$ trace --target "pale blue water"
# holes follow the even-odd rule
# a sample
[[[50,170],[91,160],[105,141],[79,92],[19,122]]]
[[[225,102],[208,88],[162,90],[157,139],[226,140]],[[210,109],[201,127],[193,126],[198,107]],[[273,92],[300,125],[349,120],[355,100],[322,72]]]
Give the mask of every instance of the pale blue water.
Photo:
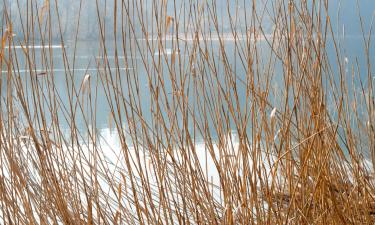
[[[152,107],[155,111],[155,105],[150,93],[149,81],[156,84],[158,71],[150,70],[148,76],[144,63],[153,68],[152,63],[161,57],[163,66],[162,79],[166,88],[167,99],[171,105],[173,88],[166,63],[171,61],[171,41],[167,41],[166,56],[160,55],[158,51],[148,52],[146,62],[143,62],[139,54],[130,54],[129,50],[125,55],[120,45],[117,50],[118,67],[116,65],[114,42],[107,42],[107,58],[103,57],[102,51],[97,42],[78,42],[76,51],[74,43],[66,43],[64,56],[62,49],[57,48],[51,49],[34,49],[36,62],[31,69],[20,48],[14,50],[17,55],[17,64],[13,64],[14,73],[20,76],[27,96],[30,109],[36,116],[33,104],[33,96],[31,92],[31,73],[42,89],[47,90],[48,84],[52,85],[58,95],[57,99],[61,106],[57,114],[59,118],[59,123],[63,129],[69,130],[69,124],[73,124],[69,103],[69,98],[73,103],[73,107],[76,111],[74,123],[78,129],[84,132],[93,126],[98,130],[110,127],[110,116],[111,108],[109,102],[115,103],[114,88],[109,88],[111,96],[107,96],[108,90],[101,79],[114,79],[118,89],[124,93],[125,99],[129,102],[128,90],[129,84],[133,88],[137,87],[139,91],[139,98],[142,116],[152,127]],[[348,81],[352,80],[351,65],[360,68],[355,72],[354,87],[349,84],[349,91],[358,90],[361,81],[366,87],[368,80],[368,68],[372,74],[369,79],[374,79],[374,69],[367,66],[362,36],[351,36],[344,39],[339,40],[342,48],[342,63],[347,57],[347,62],[344,67]],[[250,108],[250,103],[246,97],[246,69],[243,65],[233,41],[227,40],[224,44],[227,56],[226,60],[230,66],[233,74],[236,74],[236,90],[230,89],[232,102],[244,112],[246,107]],[[217,90],[219,82],[225,88],[225,73],[221,56],[219,42],[212,40],[209,48],[214,52],[218,77],[212,76],[207,71],[204,76],[196,75],[207,84],[209,80],[214,80],[212,89],[206,91],[206,96],[216,100],[218,96]],[[194,93],[194,78],[190,73],[186,75],[191,88],[185,88],[191,110],[198,113],[199,102],[209,108],[210,101],[205,101],[201,93]],[[93,108],[90,110],[87,106],[88,101],[86,93],[83,108],[76,104],[77,100],[76,94],[79,90],[85,74],[90,74],[91,95]],[[261,67],[259,77],[255,76],[255,82],[265,86],[262,76],[267,69],[270,52],[267,42],[263,41],[258,43],[261,54],[259,60]],[[270,67],[273,75],[272,86],[279,91],[283,89],[283,72],[279,63],[277,62]],[[334,73],[339,74],[336,59],[336,54],[331,41],[328,41],[327,49],[328,57]],[[121,122],[124,127],[128,126],[125,115],[125,109],[127,105],[121,100],[119,106]],[[217,137],[214,127],[219,122],[208,119],[211,137]],[[52,59],[44,63],[41,55],[41,51],[51,51]],[[7,73],[3,70],[2,77],[2,99],[6,93],[5,77]],[[275,93],[271,93],[269,99],[272,104],[276,106],[280,103]],[[180,57],[187,57],[192,48],[188,43],[187,50],[181,48]],[[176,113],[179,121],[175,121],[179,127],[182,127],[182,111],[177,109]],[[222,116],[230,114],[225,100],[222,105]],[[190,133],[194,133],[194,122],[190,119],[188,125]],[[43,112],[49,112],[48,106],[51,102],[47,100],[43,106]],[[237,128],[232,119],[227,130],[236,130]],[[168,126],[174,121],[168,121],[166,112],[162,112]],[[370,47],[370,61],[373,62],[374,52]],[[203,139],[203,135],[196,131],[195,136],[199,139]],[[247,125],[248,134],[252,133],[250,121]],[[47,123],[54,113],[46,113]],[[177,83],[183,78],[177,70]],[[35,76],[35,74],[47,71],[48,75]],[[144,44],[143,40],[138,40],[140,45]],[[234,98],[235,90],[239,99]],[[72,89],[72,81],[75,85],[75,90]],[[205,69],[209,72],[209,67],[205,65]],[[53,69],[48,69],[53,62]],[[82,100],[82,92],[78,98]],[[115,104],[113,110],[118,111]],[[93,120],[85,121],[85,117]],[[332,111],[333,119],[336,112]],[[340,80],[338,74],[336,81]],[[64,63],[66,58],[69,63]],[[333,93],[328,93],[328,98]],[[203,119],[197,122],[203,123]],[[2,104],[4,110],[4,100]]]

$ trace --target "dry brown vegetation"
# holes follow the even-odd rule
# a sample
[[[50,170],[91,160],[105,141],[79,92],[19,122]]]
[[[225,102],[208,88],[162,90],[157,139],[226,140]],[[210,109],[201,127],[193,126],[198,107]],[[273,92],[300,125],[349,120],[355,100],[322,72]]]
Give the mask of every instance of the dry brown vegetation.
[[[372,68],[370,56],[370,37],[363,35],[363,45],[366,50],[367,75],[359,74],[358,62],[351,65],[347,75],[345,69],[346,61],[327,12],[328,1],[273,1],[272,7],[260,7],[258,1],[245,5],[239,1],[227,1],[246,9],[244,14],[223,9],[231,22],[230,33],[222,34],[215,1],[186,1],[183,7],[171,0],[151,1],[153,11],[146,13],[143,0],[126,1],[114,0],[113,14],[104,16],[99,9],[92,17],[100,23],[99,40],[101,60],[97,61],[97,74],[86,75],[79,83],[75,82],[74,64],[63,49],[66,89],[63,94],[56,88],[54,68],[51,34],[53,27],[58,29],[60,25],[48,23],[50,16],[58,10],[58,1],[41,4],[31,0],[29,4],[29,20],[24,22],[26,29],[21,41],[12,35],[12,22],[7,11],[3,10],[4,26],[1,50],[2,73],[1,82],[0,149],[0,218],[3,224],[373,224],[375,220],[375,200],[373,167],[375,160],[375,117]],[[118,149],[108,148],[96,127],[96,112],[102,108],[97,101],[98,89],[103,90],[110,108],[108,122],[120,144]],[[108,58],[108,42],[105,38],[105,32],[115,32],[115,64],[110,64]],[[276,27],[272,35],[263,32],[263,18],[268,18]],[[19,73],[18,57],[27,58],[28,73]],[[38,36],[46,46],[37,57],[34,47]],[[114,21],[114,30],[109,30],[102,26],[104,18]],[[333,44],[337,56],[328,58],[327,47],[328,42]],[[354,89],[353,81],[367,76],[366,82],[361,82],[360,91]],[[37,73],[35,66],[36,57],[41,59],[44,71]],[[246,25],[248,32],[240,32],[235,28],[239,21]],[[79,128],[77,116],[83,112],[83,129]],[[69,124],[68,132],[60,126],[63,120]],[[12,47],[21,44],[25,46],[21,52]],[[119,70],[122,64],[127,65],[131,70]],[[210,177],[210,170],[216,171],[217,177]],[[227,47],[228,41],[234,47],[230,51]],[[145,97],[150,103],[145,107]],[[273,86],[278,81],[279,89]],[[122,58],[118,55],[132,56]]]

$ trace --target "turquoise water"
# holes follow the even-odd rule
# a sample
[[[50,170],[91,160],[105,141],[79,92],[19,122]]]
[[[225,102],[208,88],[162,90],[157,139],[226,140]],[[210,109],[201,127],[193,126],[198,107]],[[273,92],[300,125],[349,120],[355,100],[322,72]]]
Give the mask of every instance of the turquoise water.
[[[185,85],[183,90],[187,97],[191,113],[199,113],[202,104],[209,108],[210,102],[218,99],[218,85],[223,85],[224,89],[230,90],[229,95],[235,107],[239,107],[243,113],[251,104],[246,97],[246,67],[243,63],[233,40],[225,40],[226,62],[230,66],[236,88],[225,88],[228,83],[223,58],[220,52],[220,43],[216,40],[210,40],[209,50],[215,60],[216,76],[210,74],[210,67],[200,63],[199,57],[205,57],[200,54],[196,55],[192,64],[196,69],[195,74],[187,69],[192,52],[193,47],[188,41],[176,56],[181,58],[184,63],[181,71],[176,68],[175,83],[173,83],[166,63],[171,63],[172,51],[172,41],[166,41],[165,53],[160,53],[157,48],[153,50],[147,50],[144,60],[137,50],[128,50],[124,53],[122,47],[118,46],[116,53],[115,42],[106,42],[106,54],[97,42],[66,43],[63,50],[58,44],[53,48],[38,48],[30,50],[35,54],[35,63],[30,66],[21,49],[16,47],[13,51],[13,58],[17,58],[12,67],[13,76],[20,78],[27,97],[30,110],[34,116],[38,114],[33,105],[33,94],[30,88],[37,83],[46,95],[42,111],[46,114],[47,124],[55,113],[50,112],[49,107],[53,102],[49,101],[48,88],[54,88],[60,106],[57,112],[60,126],[67,131],[73,123],[83,132],[90,128],[100,130],[114,127],[112,122],[110,102],[115,103],[114,91],[121,91],[125,96],[118,104],[112,105],[114,111],[118,111],[116,120],[121,120],[122,127],[128,127],[125,110],[129,105],[125,102],[130,100],[129,91],[130,87],[134,94],[138,90],[140,99],[131,99],[139,102],[143,119],[152,127],[152,118],[156,108],[155,102],[152,98],[150,84],[155,88],[162,80],[166,89],[165,98],[160,91],[163,101],[168,100],[171,108],[177,115],[177,121],[169,121],[165,109],[162,113],[168,127],[174,122],[182,129],[182,118],[186,110],[181,108],[178,102],[174,101],[172,92],[179,91],[181,81],[185,80]],[[364,48],[362,36],[352,36],[340,40],[342,61],[347,80],[352,81],[352,66],[359,67],[355,69],[353,86],[349,82],[349,91],[358,91],[361,81],[365,87],[369,80],[368,71],[372,74],[369,79],[374,79],[374,68],[368,68]],[[268,69],[272,75],[274,79],[270,81],[275,90],[281,91],[284,82],[280,63],[275,59],[270,66],[268,63],[271,52],[266,41],[260,41],[257,45],[261,53],[258,59],[260,66],[259,76],[255,76],[255,82],[265,86],[262,76]],[[327,45],[328,56],[334,74],[340,74],[336,61],[336,53],[330,39]],[[90,75],[90,90],[92,109],[89,108],[88,92],[83,93],[80,89],[86,73]],[[199,139],[204,138],[194,127],[194,123],[190,116],[188,125],[189,131]],[[208,122],[212,138],[216,138],[217,134],[214,129],[219,121],[212,121],[209,115]],[[223,100],[221,114],[223,119],[230,114],[227,103]],[[269,99],[272,104],[276,106],[280,103],[276,92],[271,92]],[[3,67],[2,98],[6,95],[6,78],[7,72]],[[116,87],[108,87],[103,84],[103,79],[113,79]],[[202,90],[194,91],[199,82],[204,82],[206,87],[204,96]],[[237,130],[232,118],[230,123],[226,125],[228,130]],[[52,55],[51,59],[45,60],[42,56],[42,52]],[[154,63],[161,63],[162,71],[156,71]],[[144,40],[137,40],[140,49],[144,48]],[[252,133],[250,121],[246,127],[248,134]],[[373,60],[374,52],[370,49],[370,62]],[[77,112],[73,113],[69,110],[71,104]],[[199,123],[203,124],[204,119],[198,119]],[[244,41],[236,43],[244,46]],[[82,106],[78,105],[78,101],[83,102]],[[3,100],[3,111],[6,113]],[[335,117],[334,109],[331,114]],[[331,96],[328,92],[328,101]],[[140,116],[135,116],[138,121]],[[157,74],[161,74],[160,80]]]

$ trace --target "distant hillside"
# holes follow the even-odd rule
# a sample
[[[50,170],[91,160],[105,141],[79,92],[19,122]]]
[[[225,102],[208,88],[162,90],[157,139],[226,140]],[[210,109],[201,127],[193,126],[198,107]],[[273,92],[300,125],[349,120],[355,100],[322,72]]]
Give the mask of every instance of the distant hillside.
[[[47,18],[51,18],[51,31],[52,39],[60,39],[60,32],[65,39],[75,39],[79,20],[78,39],[97,39],[99,36],[99,28],[98,9],[101,16],[101,21],[107,31],[111,31],[114,30],[113,25],[113,8],[114,10],[113,1],[98,0],[98,8],[95,0],[82,0],[82,3],[78,0],[69,0],[57,1],[57,8],[54,1],[50,1],[49,5],[45,5],[46,0],[35,0],[35,5],[31,6],[27,4],[28,0],[20,0],[16,1],[10,0],[4,0],[0,10],[4,10],[6,8],[10,11],[13,25],[13,32],[16,33],[18,37],[22,37],[22,34],[29,33],[31,36],[32,26],[32,20],[40,20],[43,27],[38,27],[38,23],[34,23],[36,33],[35,35],[35,39],[40,39],[40,30],[42,30],[44,34],[48,35],[48,31]],[[109,38],[113,38],[113,32],[106,32],[106,36]],[[31,7],[34,14],[38,13],[38,15],[30,15]],[[118,24],[119,28],[122,24]]]
[[[55,5],[55,1],[51,1],[44,11],[43,10],[46,0],[34,0],[34,5],[30,5],[30,1],[24,0],[4,0],[0,6],[2,11],[6,8],[11,12],[14,33],[22,39],[22,34],[27,33],[32,36],[32,30],[36,31],[34,34],[34,39],[40,39],[40,29],[44,35],[48,35],[47,17],[50,16],[52,25],[51,30],[52,39],[60,39],[60,29],[64,39],[71,40],[75,38],[78,24],[78,18],[80,18],[79,23],[78,39],[98,39],[100,35],[98,13],[101,15],[100,20],[106,32],[105,33],[106,38],[110,39],[114,39],[114,7],[115,1],[97,0],[66,0],[58,1],[58,6]],[[253,0],[230,1],[224,0],[192,1],[176,0],[174,1],[168,1],[167,10],[167,14],[172,16],[179,15],[179,30],[182,32],[190,32],[195,29],[191,24],[192,21],[197,21],[199,16],[196,9],[200,8],[204,4],[209,5],[212,11],[214,4],[219,24],[220,30],[224,32],[231,32],[231,24],[229,20],[228,12],[232,15],[232,19],[237,32],[246,32],[245,19],[245,13],[248,24],[250,25]],[[361,29],[358,16],[360,11],[362,16],[364,25],[365,33],[369,30],[371,19],[374,14],[375,6],[375,1],[371,0],[362,0],[358,1],[360,10],[357,9],[357,1],[353,0],[329,0],[329,5],[331,21],[335,33],[342,33],[345,23],[345,33],[348,35],[357,35],[361,33]],[[256,3],[256,8],[261,20],[263,31],[271,34],[274,26],[270,20],[273,12],[268,10],[271,4],[279,1],[270,1],[258,0]],[[150,33],[155,26],[156,21],[152,16],[152,9],[154,4],[158,4],[162,1],[144,0],[142,6],[144,14],[143,18],[147,23],[146,28]],[[132,2],[140,2],[138,1],[130,0],[124,2],[129,9],[129,16],[133,18],[135,31],[140,34],[141,30],[139,18],[132,15],[136,13],[136,8],[132,6]],[[121,35],[121,29],[129,29],[129,25],[125,23],[121,24],[121,5],[123,1],[117,0],[117,25],[118,35]],[[202,23],[206,23],[206,30],[213,26],[208,10],[206,10],[203,18],[199,18]],[[32,21],[40,18],[43,25],[41,28],[32,26]],[[34,14],[29,13],[31,8],[33,9]],[[267,2],[268,6],[266,8],[263,2]],[[60,19],[60,27],[56,25]],[[177,6],[175,11],[174,3]],[[194,13],[189,15],[189,11]],[[5,28],[4,22],[2,27]],[[233,16],[237,13],[237,17]],[[38,12],[39,16],[35,14]]]

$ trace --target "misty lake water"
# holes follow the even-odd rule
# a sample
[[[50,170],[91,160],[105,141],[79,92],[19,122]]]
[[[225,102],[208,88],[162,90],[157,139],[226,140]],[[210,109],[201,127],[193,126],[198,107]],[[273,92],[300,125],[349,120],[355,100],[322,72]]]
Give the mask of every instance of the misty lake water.
[[[86,74],[90,74],[90,86],[94,101],[95,112],[91,112],[89,109],[77,110],[75,121],[77,128],[84,132],[90,127],[94,126],[98,131],[110,128],[110,121],[109,117],[111,109],[107,98],[115,99],[106,95],[105,88],[100,80],[104,74],[115,79],[117,73],[122,79],[117,82],[126,96],[128,87],[125,74],[129,74],[137,78],[139,84],[142,113],[146,121],[152,118],[151,107],[153,101],[150,96],[149,79],[147,72],[141,57],[125,55],[120,46],[115,53],[114,42],[106,42],[106,58],[102,57],[99,42],[86,42],[77,42],[76,49],[74,43],[67,42],[65,46],[65,56],[59,44],[44,48],[40,46],[33,50],[36,63],[31,68],[23,54],[23,49],[18,47],[14,48],[13,58],[17,57],[17,61],[13,60],[13,74],[18,74],[23,82],[25,93],[27,93],[30,111],[33,112],[33,96],[31,92],[31,75],[36,76],[41,88],[47,89],[48,82],[46,76],[53,76],[53,86],[58,94],[60,104],[69,107],[69,97],[76,101],[76,97],[71,97],[68,93],[73,94],[71,81],[67,82],[66,76],[71,76],[77,92]],[[347,73],[347,78],[351,80],[352,65],[356,67],[355,63],[358,63],[361,78],[366,87],[368,79],[367,66],[362,36],[353,36],[340,41],[343,48],[342,62],[346,62],[345,69]],[[228,58],[228,62],[237,78],[238,84],[237,91],[239,99],[239,106],[243,108],[246,104],[246,88],[242,81],[246,79],[246,73],[239,57],[233,40],[225,40],[224,45]],[[164,65],[172,56],[171,42],[167,41],[164,54],[157,51],[148,53],[146,63],[151,64],[153,59],[160,58]],[[282,89],[283,80],[281,66],[276,64],[274,68],[274,77],[272,82],[275,89]],[[261,41],[257,44],[262,49],[260,59],[266,65],[271,51],[266,41]],[[63,107],[57,112],[62,129],[68,130],[71,119],[67,117]],[[332,41],[328,41],[327,52],[332,65],[336,65],[336,53],[333,46]],[[171,94],[174,91],[166,68],[163,73],[167,93]],[[41,54],[44,51],[52,55],[53,67],[44,65]],[[3,66],[2,77],[3,81],[1,91],[2,99],[6,94],[6,78],[8,71]],[[211,48],[219,61],[220,51],[219,41],[211,40]],[[93,113],[95,120],[94,124],[90,121],[85,121],[83,115],[89,116]],[[194,106],[197,97],[189,95],[189,105]],[[359,88],[360,80],[354,77],[354,89]],[[218,74],[224,74],[222,66],[218,63]],[[271,96],[271,102],[277,105],[277,97]],[[181,49],[180,55],[190,54]],[[372,60],[374,52],[370,48],[370,55]],[[156,73],[153,71],[149,74],[156,77]],[[51,114],[47,113],[47,119],[51,119]],[[189,129],[193,129],[193,124],[189,124]],[[43,106],[48,113],[47,104]],[[198,133],[197,135],[198,140],[202,138]],[[119,61],[116,68],[116,57]],[[373,70],[370,76],[374,79]],[[124,121],[123,128],[128,125]],[[231,129],[235,130],[234,123]],[[338,71],[337,67],[331,69]],[[107,59],[108,64],[104,65]],[[138,40],[141,45],[142,40]],[[213,133],[213,138],[217,134]],[[121,111],[124,117],[123,109]]]
[[[76,151],[90,152],[91,145],[88,136],[88,131],[95,127],[98,142],[111,171],[126,171],[122,153],[124,147],[114,126],[110,121],[111,108],[108,99],[113,103],[115,99],[106,95],[106,88],[101,80],[105,77],[124,78],[116,82],[128,99],[127,93],[128,87],[126,77],[130,76],[130,82],[138,81],[140,105],[143,119],[150,124],[152,116],[152,106],[154,102],[151,96],[149,84],[149,77],[154,82],[158,74],[153,70],[148,76],[144,63],[151,64],[153,59],[166,56],[162,60],[165,68],[166,61],[170,61],[171,51],[170,42],[165,49],[165,54],[161,55],[158,51],[148,52],[146,63],[140,57],[123,54],[121,49],[116,53],[113,47],[114,42],[108,42],[107,49],[107,69],[103,64],[104,60],[101,54],[98,42],[78,42],[76,52],[73,43],[66,43],[64,57],[63,50],[57,46],[51,49],[52,54],[53,68],[42,63],[41,52],[48,49],[34,49],[36,65],[30,68],[23,54],[22,48],[17,48],[13,50],[17,57],[17,61],[14,60],[13,75],[19,76],[22,81],[24,91],[27,96],[27,101],[29,109],[34,118],[37,111],[43,111],[47,124],[51,124],[52,114],[48,108],[49,100],[45,101],[41,108],[35,109],[33,105],[33,96],[31,84],[37,82],[44,93],[48,96],[48,85],[52,85],[55,90],[60,107],[57,113],[59,120],[58,124],[61,130],[66,133],[66,139],[70,139],[70,124],[74,124],[80,132],[79,137],[84,145]],[[358,37],[353,37],[341,42],[345,49],[342,61],[346,61],[347,78],[351,81],[350,67],[356,60],[360,69],[360,76],[365,87],[368,81],[367,70],[367,64],[362,39]],[[205,176],[213,184],[220,188],[220,177],[213,159],[207,152],[208,147],[202,135],[194,132],[194,123],[189,119],[188,126],[190,134],[194,134],[195,151],[201,168],[206,168]],[[234,57],[236,53],[234,41],[226,40],[224,45],[228,58],[228,62],[237,78],[237,85],[238,103],[241,110],[249,106],[246,101],[246,86],[240,82],[246,79],[245,69],[238,57]],[[78,99],[72,95],[72,82],[78,92],[86,74],[90,74],[90,90],[93,97],[93,111],[89,110],[87,106],[88,98],[84,97],[83,110],[73,104],[77,110],[73,121],[69,115],[70,99],[75,103]],[[272,85],[277,91],[282,91],[283,79],[282,65],[276,64],[273,73]],[[7,113],[5,96],[7,95],[6,82],[10,73],[3,68],[2,77],[1,100],[3,113]],[[220,50],[219,42],[212,41],[212,49],[217,58],[217,66],[220,82],[225,80],[223,68],[219,60]],[[258,43],[261,50],[260,63],[266,65],[269,59],[270,49],[265,40]],[[162,73],[168,98],[172,98],[173,87],[167,69]],[[233,147],[232,151],[237,151],[239,145],[233,122],[228,129],[231,130],[230,136]],[[327,49],[331,64],[335,66],[336,55],[332,43],[328,42]],[[129,132],[124,111],[124,105],[121,105],[120,113],[122,121],[121,125],[125,132]],[[210,136],[216,144],[218,140],[218,136],[215,132],[213,121],[208,121],[210,130]],[[188,99],[190,107],[195,108],[200,97],[190,93]],[[277,101],[277,93],[270,96],[269,101],[276,107],[281,103]],[[133,155],[137,152],[132,144],[132,140],[127,140],[130,147],[129,154]],[[250,138],[252,126],[249,121],[247,125],[247,133]],[[266,168],[271,168],[272,161],[263,160]],[[359,80],[355,79],[354,89],[359,89]],[[336,111],[333,104],[331,113],[334,119]],[[109,189],[106,181],[100,181],[102,186]],[[142,157],[150,154],[147,150],[140,153]],[[215,193],[216,199],[220,199],[220,193],[216,189]],[[190,53],[181,50],[179,54],[182,56]],[[149,161],[145,160],[142,165],[146,167]],[[83,118],[94,118],[94,121],[88,121]],[[15,106],[21,108],[20,103],[16,101]],[[177,112],[177,117],[182,118],[181,112]],[[214,152],[219,149],[214,143]],[[82,93],[78,93],[78,98],[82,99]],[[133,63],[124,63],[133,59]],[[178,126],[180,126],[182,121],[177,121]],[[116,68],[116,58],[119,60]],[[13,90],[12,95],[18,95]],[[371,59],[374,54],[371,50]],[[62,147],[68,150],[69,146]],[[337,67],[331,69],[338,71]],[[227,111],[226,105],[222,107]],[[256,82],[262,83],[262,79]],[[120,115],[116,111],[115,115]],[[36,123],[36,119],[32,122]]]

